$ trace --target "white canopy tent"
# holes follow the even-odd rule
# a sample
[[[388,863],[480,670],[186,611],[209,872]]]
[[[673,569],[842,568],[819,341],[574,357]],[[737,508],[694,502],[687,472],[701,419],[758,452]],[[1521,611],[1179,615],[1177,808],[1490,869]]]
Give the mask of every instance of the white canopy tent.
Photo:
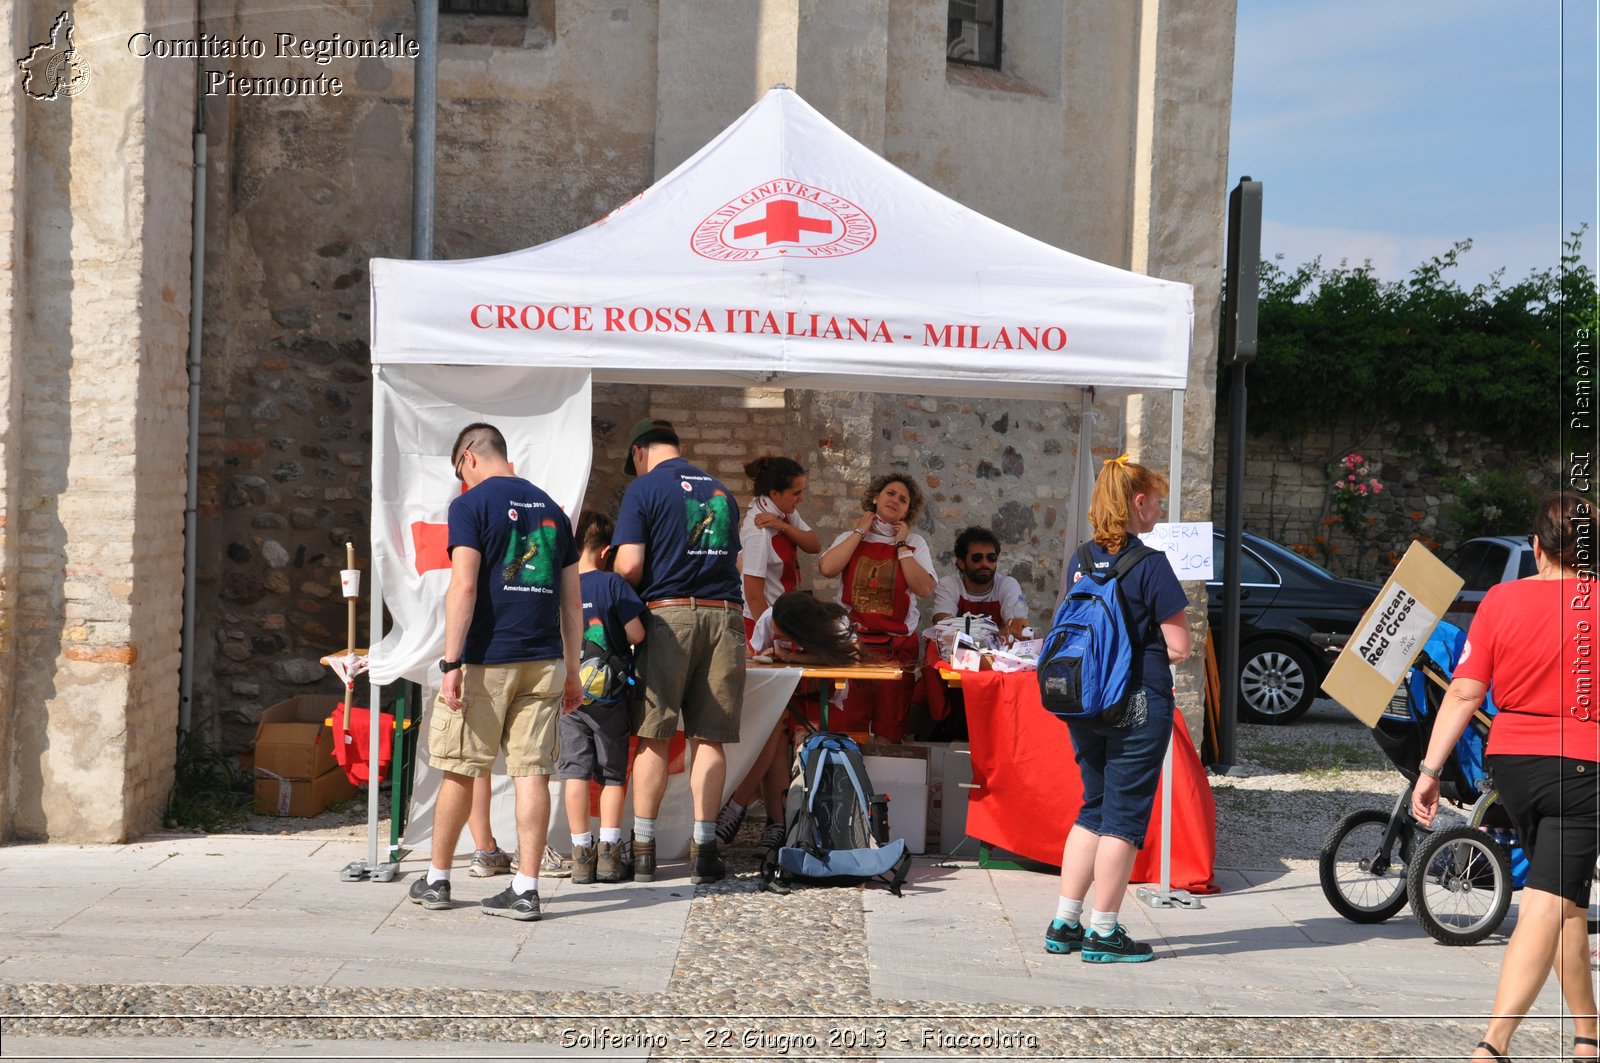
[[[586,368],[611,381],[903,391],[970,396],[1045,398],[1072,388],[1184,389],[1194,313],[1190,286],[1135,274],[1070,254],[988,219],[921,183],[849,137],[787,88],[778,87],[676,170],[607,217],[570,235],[524,251],[454,262],[378,260],[372,262],[372,357],[375,364],[441,363]]]
[[[1172,490],[1177,497],[1181,410],[1192,338],[1193,302],[1190,285],[1135,274],[1068,253],[995,222],[926,186],[848,136],[786,87],[778,86],[675,171],[600,221],[542,246],[487,258],[453,261],[372,260],[371,351],[380,394],[373,445],[385,446],[383,397],[412,372],[437,374],[441,367],[485,366],[523,369],[529,387],[554,370],[586,372],[603,381],[870,391],[1089,402],[1087,389],[1174,391]],[[409,493],[403,478],[386,484],[381,453],[374,458],[372,673],[377,684],[416,671],[426,652],[385,660],[379,602],[397,606],[385,558],[405,572],[424,567],[397,534],[404,522],[382,511],[386,501]],[[1081,527],[1089,480],[1088,417],[1083,417],[1078,450],[1077,526]],[[587,464],[587,434],[536,459]],[[540,482],[538,463],[518,470]]]

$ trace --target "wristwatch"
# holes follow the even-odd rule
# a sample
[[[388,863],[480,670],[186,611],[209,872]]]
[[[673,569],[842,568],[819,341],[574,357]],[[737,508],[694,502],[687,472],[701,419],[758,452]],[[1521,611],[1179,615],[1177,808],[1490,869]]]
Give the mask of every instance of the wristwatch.
[[[459,659],[452,661],[441,659],[439,662],[439,669],[442,674],[447,674],[462,667],[463,661]]]
[[[1431,768],[1425,763],[1419,763],[1418,768],[1419,773],[1429,778],[1438,781],[1442,775],[1440,770]]]

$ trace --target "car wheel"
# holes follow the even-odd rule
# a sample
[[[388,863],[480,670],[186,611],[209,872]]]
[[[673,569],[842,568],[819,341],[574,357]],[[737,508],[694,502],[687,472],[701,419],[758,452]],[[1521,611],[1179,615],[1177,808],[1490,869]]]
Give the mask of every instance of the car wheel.
[[[1241,663],[1238,709],[1240,719],[1249,723],[1279,725],[1294,722],[1307,712],[1316,694],[1317,673],[1313,661],[1307,652],[1292,642],[1268,638],[1245,645]]]

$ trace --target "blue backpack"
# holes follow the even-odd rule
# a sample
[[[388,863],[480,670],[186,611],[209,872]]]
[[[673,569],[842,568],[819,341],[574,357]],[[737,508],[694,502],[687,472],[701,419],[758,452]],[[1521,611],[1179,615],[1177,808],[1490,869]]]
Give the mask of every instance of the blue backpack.
[[[859,746],[846,735],[818,731],[809,735],[797,751],[794,776],[787,799],[787,832],[782,847],[768,852],[763,862],[763,889],[786,894],[793,884],[826,885],[857,885],[880,880],[898,897],[912,862],[904,839],[888,840],[884,798],[874,793]]]
[[[1161,552],[1134,541],[1126,546],[1106,573],[1096,573],[1088,542],[1079,547],[1077,555],[1081,577],[1074,583],[1058,609],[1039,656],[1037,676],[1043,707],[1062,719],[1085,720],[1122,709],[1130,695],[1138,689],[1136,633],[1121,588],[1121,579],[1145,558]]]

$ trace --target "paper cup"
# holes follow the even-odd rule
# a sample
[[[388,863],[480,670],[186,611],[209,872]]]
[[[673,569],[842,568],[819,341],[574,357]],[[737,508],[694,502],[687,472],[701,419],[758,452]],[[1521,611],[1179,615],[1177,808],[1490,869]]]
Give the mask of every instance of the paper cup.
[[[354,598],[359,597],[360,591],[361,573],[359,569],[345,569],[340,571],[340,580],[342,593],[345,598]]]

